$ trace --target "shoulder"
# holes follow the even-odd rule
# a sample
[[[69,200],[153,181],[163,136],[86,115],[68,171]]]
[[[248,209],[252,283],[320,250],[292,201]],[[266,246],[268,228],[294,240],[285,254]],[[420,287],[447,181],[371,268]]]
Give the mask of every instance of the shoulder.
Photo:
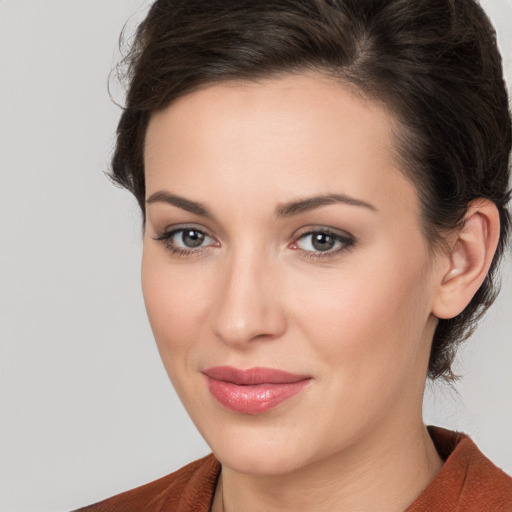
[[[512,512],[512,478],[496,466],[484,455],[467,435],[436,427],[429,427],[429,432],[440,455],[445,461],[443,467],[439,473],[412,505],[408,508],[406,512],[416,512],[432,510],[446,511],[453,510],[463,510],[469,512]]]
[[[152,482],[86,507],[80,509],[74,512],[162,512],[166,511],[181,512],[193,511],[198,512],[208,512],[212,500],[218,475],[220,470],[220,464],[211,453],[206,457],[193,462],[170,474]]]

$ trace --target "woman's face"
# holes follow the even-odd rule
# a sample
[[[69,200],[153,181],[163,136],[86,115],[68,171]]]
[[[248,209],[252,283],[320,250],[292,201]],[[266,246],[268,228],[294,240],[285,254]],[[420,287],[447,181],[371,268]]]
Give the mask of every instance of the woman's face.
[[[164,365],[188,413],[221,462],[238,471],[260,474],[283,474],[333,456],[348,457],[376,447],[381,440],[421,422],[421,401],[435,319],[431,313],[440,273],[421,230],[419,203],[415,188],[398,169],[394,154],[391,113],[319,74],[286,76],[252,83],[230,83],[214,85],[189,94],[153,116],[148,127],[145,149],[147,216],[142,267],[142,284],[148,315]]]

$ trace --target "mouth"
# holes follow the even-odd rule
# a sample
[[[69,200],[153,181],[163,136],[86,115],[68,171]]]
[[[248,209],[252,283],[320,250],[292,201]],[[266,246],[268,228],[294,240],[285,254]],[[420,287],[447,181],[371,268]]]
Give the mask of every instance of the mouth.
[[[226,366],[210,367],[202,372],[206,377],[209,390],[213,397],[225,408],[233,412],[252,415],[260,414],[274,408],[297,394],[312,382],[311,376],[294,374],[289,372],[269,368],[255,367],[244,370]]]

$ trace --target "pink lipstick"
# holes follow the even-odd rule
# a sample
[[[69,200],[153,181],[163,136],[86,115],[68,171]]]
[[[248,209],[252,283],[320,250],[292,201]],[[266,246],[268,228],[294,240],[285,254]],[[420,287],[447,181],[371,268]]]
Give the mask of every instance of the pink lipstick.
[[[216,400],[227,409],[238,413],[254,415],[262,413],[275,407],[298,393],[308,385],[313,380],[309,376],[293,374],[285,371],[259,367],[242,370],[227,366],[219,366],[206,369],[203,372],[207,378],[209,391]]]

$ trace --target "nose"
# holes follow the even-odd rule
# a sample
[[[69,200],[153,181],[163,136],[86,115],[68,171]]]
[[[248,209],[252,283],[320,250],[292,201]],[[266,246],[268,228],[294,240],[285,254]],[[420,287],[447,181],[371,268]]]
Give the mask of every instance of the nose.
[[[211,311],[211,328],[215,335],[224,343],[238,349],[248,348],[256,340],[269,340],[277,338],[285,332],[287,323],[279,288],[279,279],[276,274],[278,269],[272,266],[271,262],[266,262],[254,252],[250,255],[247,251],[226,261],[223,269],[219,274],[219,293],[216,303]]]

